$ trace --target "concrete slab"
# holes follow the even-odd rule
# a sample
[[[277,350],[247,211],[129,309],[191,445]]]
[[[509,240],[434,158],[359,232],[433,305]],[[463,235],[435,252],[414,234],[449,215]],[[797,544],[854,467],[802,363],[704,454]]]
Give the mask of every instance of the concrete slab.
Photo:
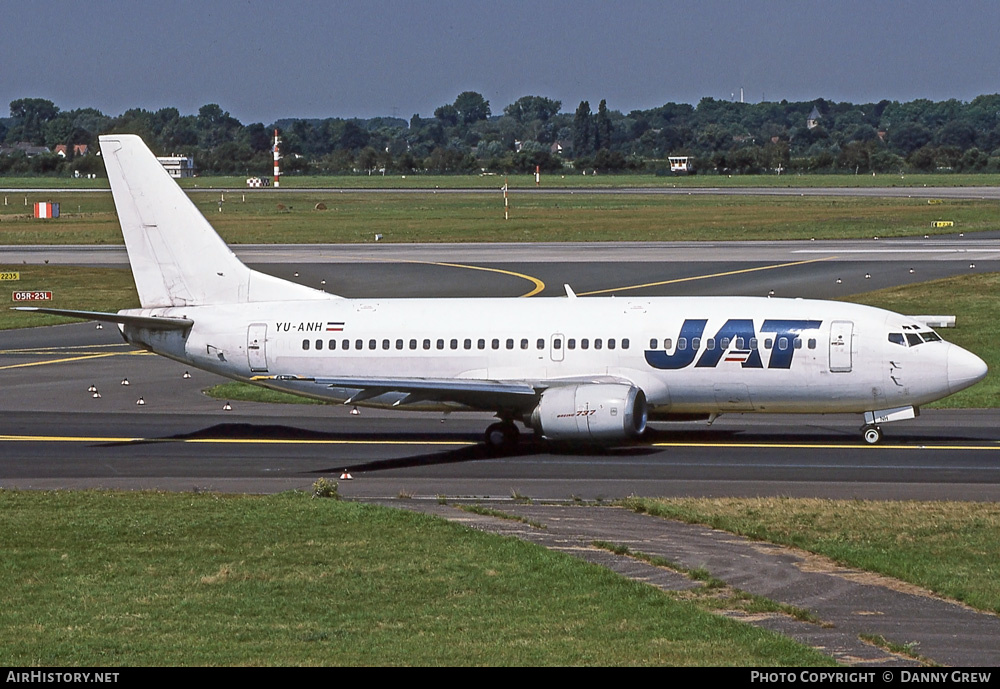
[[[622,508],[569,505],[490,504],[492,508],[544,526],[540,528],[521,521],[473,514],[457,509],[455,505],[403,498],[381,504],[435,515],[484,531],[519,538],[604,566],[626,576],[666,590],[686,590],[699,585],[680,573],[592,546],[594,540],[612,543],[677,564],[686,569],[701,569],[741,590],[811,611],[822,624],[803,622],[781,615],[749,616],[737,613],[730,616],[781,633],[825,652],[847,666],[912,667],[922,665],[917,660],[886,652],[861,640],[860,635],[878,635],[895,644],[910,646],[915,654],[941,665],[968,667],[1000,665],[1000,618],[937,597],[914,586],[861,571],[843,568],[824,558],[790,548],[753,541],[709,528],[638,514]]]

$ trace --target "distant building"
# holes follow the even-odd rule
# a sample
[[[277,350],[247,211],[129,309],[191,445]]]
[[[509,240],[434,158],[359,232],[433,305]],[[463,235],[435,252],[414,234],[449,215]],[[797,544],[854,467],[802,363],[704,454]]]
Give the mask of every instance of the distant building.
[[[812,129],[820,125],[818,121],[822,116],[815,105],[807,118],[806,125],[808,129]]]
[[[670,156],[668,157],[671,173],[676,174],[688,174],[694,171],[693,159],[688,156]]]
[[[81,156],[86,155],[89,151],[89,147],[84,144],[73,144],[73,152],[74,156]],[[54,152],[62,158],[66,158],[68,154],[68,146],[64,144],[60,144],[55,146]]]
[[[195,172],[194,158],[185,156],[166,156],[164,157],[157,157],[158,160],[173,178],[186,178],[193,177]]]
[[[556,140],[550,147],[550,153],[554,155],[568,154],[572,147],[572,143],[567,140]]]
[[[0,155],[9,155],[20,152],[24,154],[28,157],[32,157],[36,155],[51,153],[50,148],[43,146],[35,146],[27,142],[18,142],[8,146],[0,147]]]

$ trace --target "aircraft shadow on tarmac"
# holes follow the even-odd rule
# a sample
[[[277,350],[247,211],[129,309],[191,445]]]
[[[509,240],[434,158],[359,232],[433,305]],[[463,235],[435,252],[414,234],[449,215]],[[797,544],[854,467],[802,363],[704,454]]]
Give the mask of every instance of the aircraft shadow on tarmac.
[[[499,450],[485,446],[480,435],[460,432],[424,434],[409,432],[389,433],[327,432],[280,424],[260,424],[235,422],[211,425],[195,431],[161,438],[105,443],[100,446],[111,447],[205,439],[225,440],[298,441],[336,442],[409,443],[425,441],[429,443],[468,443],[460,447],[315,470],[311,473],[323,474],[332,471],[375,471],[522,457],[545,454],[611,458],[648,456],[664,452],[665,448],[656,445],[778,445],[842,445],[845,449],[862,444],[851,428],[814,428],[794,434],[704,427],[695,429],[647,429],[641,442],[622,445],[569,444],[549,442],[529,433],[523,434],[517,444],[509,449]],[[920,445],[928,443],[952,443],[970,438],[957,438],[952,434],[928,433],[895,437],[887,441],[893,444]]]
[[[306,441],[329,442],[358,442],[411,443],[425,441],[429,443],[468,443],[462,447],[410,456],[335,467],[336,471],[371,471],[496,459],[544,454],[570,454],[590,456],[633,456],[653,454],[659,451],[645,443],[617,446],[610,446],[552,443],[525,433],[516,446],[505,451],[487,447],[479,434],[437,432],[431,435],[410,432],[391,433],[325,432],[278,424],[224,423],[210,426],[191,432],[164,437],[102,443],[99,447],[118,447],[176,441],[211,439],[216,440]],[[330,469],[319,469],[311,473],[329,473]]]

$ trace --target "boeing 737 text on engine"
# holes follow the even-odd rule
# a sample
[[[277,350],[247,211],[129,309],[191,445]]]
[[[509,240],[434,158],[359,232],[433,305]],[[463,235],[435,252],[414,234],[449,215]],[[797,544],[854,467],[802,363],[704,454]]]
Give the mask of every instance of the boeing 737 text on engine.
[[[136,346],[227,377],[313,398],[395,409],[494,412],[499,420],[486,430],[486,443],[504,447],[517,442],[519,422],[549,440],[620,442],[640,438],[650,420],[715,416],[729,412],[852,413],[865,415],[862,437],[870,444],[881,440],[881,423],[915,417],[920,406],[970,386],[987,375],[982,359],[943,339],[914,318],[871,307],[831,301],[737,297],[578,298],[567,285],[565,298],[347,299],[252,270],[238,259],[136,135],[101,136],[101,146],[141,305],[115,314],[44,308],[20,308],[117,323],[126,340]]]

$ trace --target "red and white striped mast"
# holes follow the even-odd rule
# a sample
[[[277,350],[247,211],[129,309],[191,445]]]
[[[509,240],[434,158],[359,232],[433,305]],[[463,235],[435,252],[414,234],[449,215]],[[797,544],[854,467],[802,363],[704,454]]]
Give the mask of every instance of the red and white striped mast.
[[[274,179],[273,186],[277,189],[279,186],[280,169],[279,167],[280,153],[279,149],[280,141],[278,130],[275,128],[274,133],[273,160],[274,160]]]

